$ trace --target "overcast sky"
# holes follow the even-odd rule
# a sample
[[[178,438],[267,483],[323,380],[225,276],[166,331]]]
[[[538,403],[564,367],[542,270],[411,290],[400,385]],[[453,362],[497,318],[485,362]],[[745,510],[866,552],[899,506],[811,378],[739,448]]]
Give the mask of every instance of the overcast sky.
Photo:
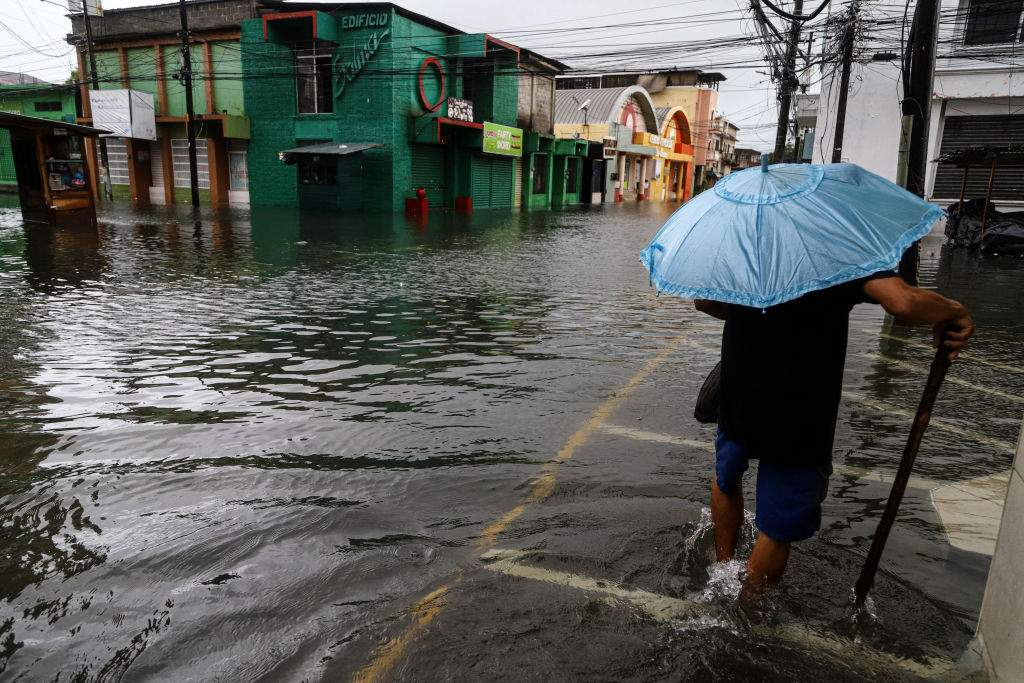
[[[695,67],[724,73],[728,80],[720,85],[719,110],[740,127],[739,146],[771,150],[777,113],[774,87],[766,77],[759,47],[716,46],[714,41],[753,34],[752,23],[743,10],[749,3],[745,0],[639,0],[636,4],[615,0],[588,0],[584,1],[519,0],[501,3],[478,0],[400,0],[395,4],[469,32],[485,32],[579,67],[591,64],[610,70],[614,68]],[[0,70],[26,73],[53,82],[64,82],[75,67],[75,55],[64,39],[71,27],[64,5],[57,0],[4,0],[0,5]],[[163,3],[150,0],[103,0],[105,10]],[[621,51],[640,49],[648,53],[620,55]]]

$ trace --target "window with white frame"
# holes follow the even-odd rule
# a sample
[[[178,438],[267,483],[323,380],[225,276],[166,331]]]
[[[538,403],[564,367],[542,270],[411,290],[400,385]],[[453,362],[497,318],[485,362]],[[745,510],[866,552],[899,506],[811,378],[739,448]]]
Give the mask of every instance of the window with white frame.
[[[174,187],[191,187],[188,148],[188,140],[173,138],[171,142],[173,171],[174,177]],[[199,189],[210,189],[208,158],[205,138],[198,138],[196,142],[197,172],[198,185]]]
[[[1019,42],[1021,38],[1021,24],[1024,13],[1024,0],[970,0],[966,4],[966,21],[964,33],[964,45],[984,45]]]
[[[330,51],[316,40],[304,47],[294,49],[295,59],[297,107],[298,114],[333,113],[332,75],[332,57]]]
[[[117,184],[126,185],[130,184],[130,173],[126,142],[124,138],[106,138],[107,155],[110,180],[111,184]]]

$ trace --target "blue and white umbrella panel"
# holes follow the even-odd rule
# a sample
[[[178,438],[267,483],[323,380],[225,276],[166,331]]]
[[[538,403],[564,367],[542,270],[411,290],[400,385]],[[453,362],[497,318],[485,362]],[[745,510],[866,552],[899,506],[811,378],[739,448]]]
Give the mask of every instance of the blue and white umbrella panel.
[[[723,177],[713,188],[688,201],[667,220],[640,257],[658,291],[691,298],[700,298],[764,308],[797,298],[806,293],[896,267],[907,248],[929,232],[944,211],[880,176],[849,163],[824,165],[784,164],[749,169]]]

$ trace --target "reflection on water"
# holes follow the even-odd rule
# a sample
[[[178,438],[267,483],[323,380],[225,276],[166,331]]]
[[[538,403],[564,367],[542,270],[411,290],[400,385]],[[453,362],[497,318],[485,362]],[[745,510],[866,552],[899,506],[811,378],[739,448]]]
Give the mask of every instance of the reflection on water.
[[[452,595],[433,635],[421,639],[394,675],[400,679],[507,678],[511,670],[562,678],[689,678],[706,651],[727,662],[745,649],[737,626],[698,620],[672,627],[637,620],[627,607],[482,570],[475,552],[481,531],[521,503],[531,480],[598,407],[681,332],[687,340],[607,418],[608,425],[705,444],[711,433],[688,418],[697,388],[714,359],[720,329],[682,300],[653,296],[636,256],[671,207],[623,206],[550,213],[431,214],[425,219],[300,214],[284,209],[221,212],[118,206],[102,214],[99,232],[24,228],[16,210],[0,208],[0,537],[0,670],[28,679],[79,678],[345,678],[369,661],[376,644],[398,633],[409,605],[446,582],[459,567],[474,569]],[[543,553],[529,560],[683,599],[713,591],[707,557],[685,543],[699,532],[710,478],[708,455],[702,449],[624,437],[624,430],[595,433],[557,473],[555,492],[508,528],[499,543]],[[988,558],[950,551],[925,492],[911,493],[883,564],[899,572],[879,579],[880,624],[854,635],[907,656],[920,652],[958,655],[977,613]],[[886,485],[837,475],[820,537],[798,551],[779,609],[831,638],[848,637],[844,600],[887,494]],[[1018,363],[1022,348],[1021,262],[946,251],[932,243],[922,277],[971,306],[981,330],[972,354],[951,371],[977,385],[1020,395],[1021,376],[980,362]],[[930,353],[908,342],[927,342],[927,333],[886,323],[875,306],[855,310],[847,389],[913,411]],[[862,404],[843,402],[836,461],[881,472],[893,471],[909,422]],[[998,447],[931,429],[919,457],[921,476],[947,482],[1007,469],[1011,456]],[[998,441],[1014,441],[1022,406],[982,391],[945,387],[935,414]],[[766,650],[729,668],[734,675],[785,676],[794,663]],[[539,643],[556,643],[545,665],[529,657]],[[842,677],[855,675],[829,659],[820,665]]]

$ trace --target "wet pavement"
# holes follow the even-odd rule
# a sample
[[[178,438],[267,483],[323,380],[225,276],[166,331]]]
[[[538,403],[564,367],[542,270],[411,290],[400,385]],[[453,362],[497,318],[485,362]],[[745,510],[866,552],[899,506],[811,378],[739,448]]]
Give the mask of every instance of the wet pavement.
[[[716,359],[721,326],[679,298],[655,297],[637,257],[671,207],[620,205],[547,213],[432,214],[423,225],[398,216],[352,218],[272,210],[202,213],[196,222],[185,209],[117,205],[102,212],[99,231],[24,227],[16,208],[0,209],[0,534],[0,677],[14,680],[89,679],[159,680],[611,680],[860,679],[871,676],[910,680],[948,674],[973,632],[990,557],[950,544],[930,489],[1008,471],[1020,423],[1024,328],[1024,260],[948,251],[937,233],[925,240],[922,281],[970,307],[980,332],[941,393],[873,594],[874,618],[852,619],[848,597],[888,493],[931,356],[928,331],[893,324],[874,306],[854,310],[833,477],[820,535],[795,547],[787,577],[764,622],[751,624],[735,605],[739,565],[713,565],[707,515],[712,429],[691,419],[695,392]]]

